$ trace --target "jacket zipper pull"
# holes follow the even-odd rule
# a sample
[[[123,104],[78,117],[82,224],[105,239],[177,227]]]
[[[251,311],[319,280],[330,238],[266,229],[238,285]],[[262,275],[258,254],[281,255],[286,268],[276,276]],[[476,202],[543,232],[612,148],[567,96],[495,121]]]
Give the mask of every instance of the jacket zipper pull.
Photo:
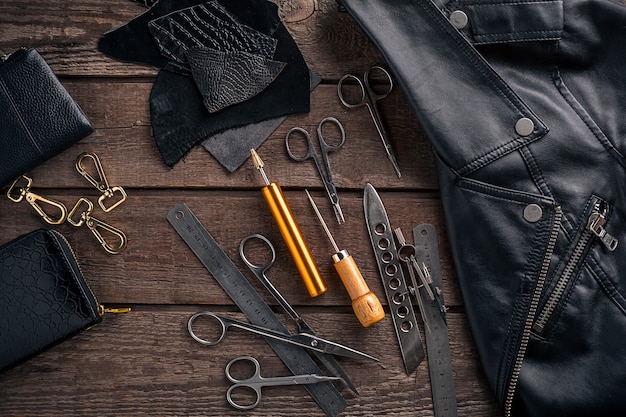
[[[606,216],[608,213],[608,208],[606,204],[602,203],[598,203],[589,217],[588,221],[587,228],[598,237],[604,246],[610,251],[614,251],[618,244],[618,240],[608,233],[604,227],[606,220]]]

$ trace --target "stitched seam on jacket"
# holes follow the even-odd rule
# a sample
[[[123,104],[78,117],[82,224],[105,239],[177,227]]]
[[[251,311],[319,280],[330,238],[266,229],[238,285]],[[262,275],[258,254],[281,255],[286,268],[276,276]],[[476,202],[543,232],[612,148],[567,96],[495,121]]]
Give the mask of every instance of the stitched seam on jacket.
[[[522,158],[526,164],[527,167],[535,184],[539,190],[547,196],[554,197],[540,167],[533,153],[528,146],[524,146],[519,149]]]
[[[618,291],[613,282],[604,272],[593,256],[588,256],[586,261],[589,265],[588,268],[590,273],[597,282],[600,287],[604,290],[608,298],[612,300],[613,302],[622,313],[622,314],[626,315],[626,300],[622,294]]]
[[[566,85],[561,75],[558,67],[555,67],[552,72],[552,79],[555,86],[561,95],[573,111],[574,111],[587,127],[592,134],[597,138],[599,142],[608,152],[612,156],[613,156],[622,167],[626,168],[626,161],[624,157],[608,138],[581,104],[572,93]]]

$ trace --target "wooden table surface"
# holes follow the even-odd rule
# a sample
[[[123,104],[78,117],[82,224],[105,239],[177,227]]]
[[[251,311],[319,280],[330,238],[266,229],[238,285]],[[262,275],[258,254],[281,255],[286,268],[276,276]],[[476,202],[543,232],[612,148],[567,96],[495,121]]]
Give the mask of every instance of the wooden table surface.
[[[240,269],[248,273],[237,252],[240,240],[251,233],[262,233],[277,247],[277,261],[267,275],[294,307],[321,336],[355,347],[379,358],[381,363],[343,359],[339,360],[359,391],[360,397],[337,384],[349,405],[340,415],[367,416],[378,415],[433,416],[428,361],[422,362],[415,374],[406,375],[364,221],[363,190],[368,181],[378,188],[393,226],[408,232],[419,223],[433,223],[438,232],[458,407],[460,416],[498,416],[499,410],[485,382],[471,338],[448,247],[431,150],[399,87],[381,104],[385,122],[403,174],[401,180],[395,176],[366,110],[346,110],[337,99],[336,84],[346,72],[361,73],[369,66],[383,59],[347,14],[339,13],[334,0],[281,0],[281,16],[311,68],[323,79],[311,96],[311,113],[290,116],[259,149],[269,177],[281,184],[330,290],[316,299],[309,298],[260,193],[262,180],[249,160],[231,175],[205,149],[197,147],[171,170],[163,163],[151,134],[148,97],[157,72],[153,68],[122,63],[103,56],[96,47],[100,35],[144,12],[144,6],[127,0],[79,0],[47,1],[5,0],[0,3],[0,53],[9,53],[20,47],[36,47],[93,123],[96,132],[31,172],[37,193],[60,200],[71,207],[80,196],[98,197],[98,192],[75,172],[74,161],[81,152],[94,151],[99,155],[110,183],[124,187],[129,199],[103,219],[124,231],[128,238],[127,250],[117,256],[105,253],[89,230],[64,224],[57,227],[73,245],[87,281],[103,305],[132,307],[132,313],[106,316],[101,324],[0,375],[0,416],[145,415],[156,416],[325,415],[302,387],[266,388],[261,406],[247,413],[230,408],[224,396],[229,385],[223,369],[234,356],[253,355],[259,358],[265,376],[287,375],[287,369],[262,338],[240,331],[231,332],[221,344],[208,348],[193,341],[186,331],[186,320],[197,310],[211,310],[246,319],[165,219],[169,209],[179,203],[186,203]],[[346,221],[343,225],[336,223],[313,163],[294,163],[285,152],[284,136],[291,127],[302,126],[310,130],[325,116],[335,116],[343,122],[348,136],[344,147],[330,158]],[[306,199],[304,188],[311,190],[337,241],[355,257],[370,287],[386,307],[386,318],[371,328],[361,327],[352,311],[349,298],[331,263],[332,249]],[[46,225],[27,203],[13,203],[0,197],[0,244]],[[288,319],[259,283],[247,277],[288,326]]]

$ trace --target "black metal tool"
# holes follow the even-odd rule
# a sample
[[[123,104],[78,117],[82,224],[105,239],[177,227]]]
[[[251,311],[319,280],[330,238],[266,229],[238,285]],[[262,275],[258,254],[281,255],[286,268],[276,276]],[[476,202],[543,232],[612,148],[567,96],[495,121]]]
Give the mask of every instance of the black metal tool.
[[[287,329],[250,283],[221,248],[188,207],[184,204],[179,204],[170,209],[166,218],[207,269],[245,315],[251,323],[278,331],[288,333]],[[303,348],[267,338],[267,342],[277,354],[294,375],[307,374],[323,374],[319,368]],[[305,385],[305,388],[328,417],[336,417],[348,404],[331,382],[323,382],[318,384]]]
[[[364,191],[364,208],[366,222],[375,256],[387,298],[407,375],[412,374],[416,369],[425,356],[424,346],[421,338],[416,317],[413,308],[409,291],[405,281],[404,276],[396,250],[392,231],[386,211],[381,199],[372,184],[367,184]]]

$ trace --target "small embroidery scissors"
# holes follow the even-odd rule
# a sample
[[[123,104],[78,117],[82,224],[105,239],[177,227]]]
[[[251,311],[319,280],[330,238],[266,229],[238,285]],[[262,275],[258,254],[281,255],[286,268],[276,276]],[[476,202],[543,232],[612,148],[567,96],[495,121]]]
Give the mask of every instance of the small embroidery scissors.
[[[299,332],[315,335],[314,331],[286,300],[278,290],[269,280],[265,274],[268,269],[272,266],[276,258],[276,253],[273,245],[265,236],[258,234],[252,234],[243,239],[240,244],[239,249],[240,256],[247,266],[282,307],[296,324]],[[358,395],[356,388],[350,380],[335,358],[331,355],[319,352],[315,352],[316,356],[324,366],[343,381],[354,393]],[[259,265],[261,262],[256,263],[259,258],[256,252],[253,252],[251,258],[254,258],[254,262],[245,255],[247,243],[257,241],[263,242],[264,246],[269,248],[270,252],[270,256],[268,260]],[[249,248],[248,252],[252,252]]]
[[[339,80],[337,88],[339,98],[343,105],[351,109],[363,106],[367,107],[383,144],[388,157],[392,163],[398,179],[401,175],[400,169],[383,124],[377,102],[388,96],[393,88],[393,81],[391,76],[387,70],[380,66],[374,65],[369,68],[365,73],[362,80],[353,74],[346,74]],[[361,96],[359,100],[355,101],[347,100],[343,92],[344,82],[349,79],[355,80],[360,88]],[[371,87],[373,83],[372,74],[373,71],[382,72],[386,77],[388,81],[388,88],[383,93],[378,93]]]
[[[254,408],[259,405],[262,395],[261,387],[268,386],[281,386],[294,385],[313,384],[328,381],[339,380],[342,378],[324,376],[313,374],[298,375],[283,377],[277,377],[265,378],[260,375],[260,364],[256,358],[249,356],[242,356],[234,359],[229,362],[226,367],[225,373],[227,377],[233,384],[228,390],[226,396],[229,403],[235,408],[241,410],[249,410]],[[231,373],[231,366],[239,362],[251,362],[254,366],[254,372],[251,377],[244,379],[236,379]],[[253,391],[256,398],[251,404],[243,404],[232,397],[243,396],[243,392],[237,395],[235,390],[240,391]]]
[[[205,311],[206,312],[199,312],[190,317],[187,328],[189,333],[193,339],[202,344],[211,346],[217,344],[223,340],[229,327],[233,327],[292,344],[315,351],[358,359],[367,359],[378,361],[378,359],[359,351],[331,341],[305,333],[298,333],[294,335],[287,334],[267,328],[229,318],[228,317]],[[193,323],[200,317],[208,317],[217,321],[221,327],[221,333],[218,338],[211,340],[204,339],[196,335],[193,329]]]
[[[339,199],[336,188],[333,181],[331,168],[329,163],[328,154],[341,148],[345,142],[346,134],[343,126],[335,117],[326,117],[318,123],[317,131],[317,135],[322,156],[323,168],[313,144],[310,134],[304,129],[300,127],[296,127],[289,130],[286,135],[285,140],[287,151],[290,157],[294,160],[300,162],[304,161],[308,159],[313,159],[334,210],[337,220],[339,224],[343,223],[345,219],[339,203]],[[297,132],[306,138],[307,146],[307,152],[303,155],[296,155],[292,150],[289,144],[291,137]],[[335,124],[340,132],[340,142],[336,145],[331,145],[325,140],[322,131],[325,123]]]

